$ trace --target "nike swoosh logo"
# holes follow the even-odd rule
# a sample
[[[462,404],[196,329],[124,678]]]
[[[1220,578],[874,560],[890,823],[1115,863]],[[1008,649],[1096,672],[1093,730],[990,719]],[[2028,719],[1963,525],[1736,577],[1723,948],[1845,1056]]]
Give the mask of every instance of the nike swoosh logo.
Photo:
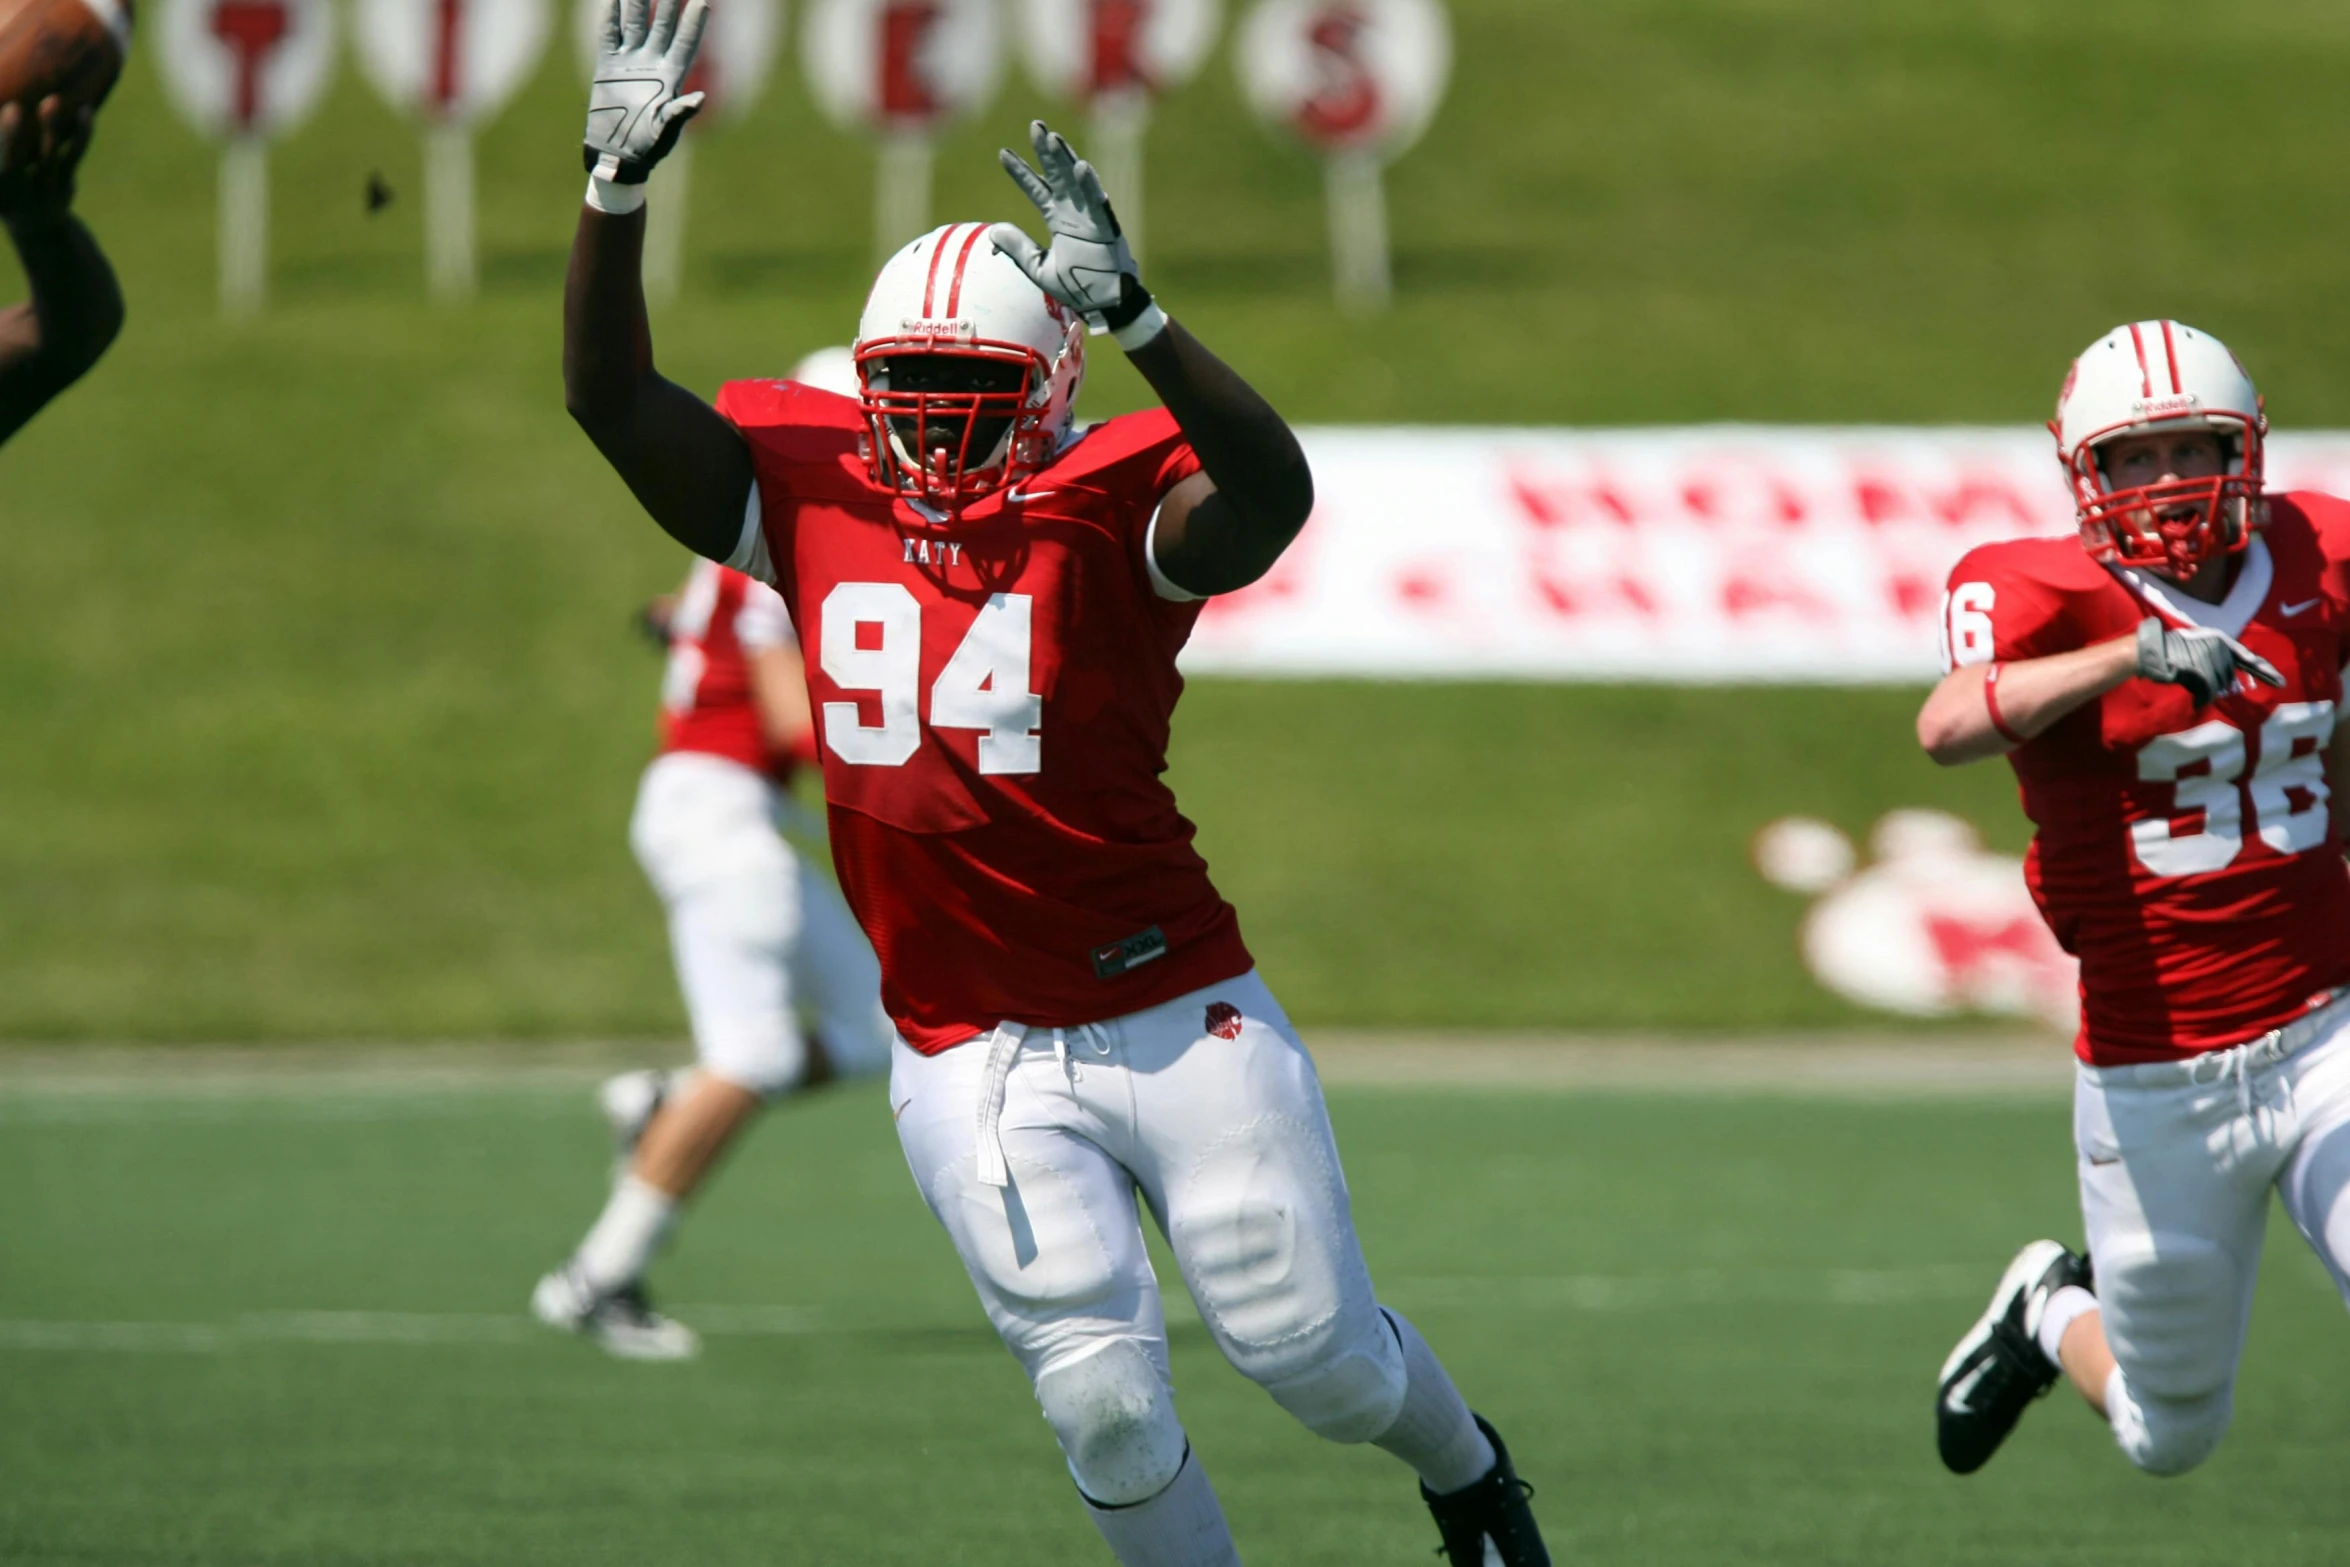
[[[1963,1415],[1973,1413],[1971,1406],[1972,1394],[1991,1369],[1991,1362],[1987,1360],[1979,1365],[1951,1389],[1945,1400],[1946,1407],[1954,1413]]]
[[[893,1122],[899,1120],[912,1102],[910,1098],[908,1100],[893,1107]]]
[[[1023,505],[1054,497],[1059,491],[1037,491],[1023,492],[1016,488],[1009,492],[1009,499],[1013,504]]]
[[[2279,609],[2281,616],[2288,618],[2297,616],[2314,607],[2321,602],[2321,598],[2313,598],[2297,604],[2283,606]]]

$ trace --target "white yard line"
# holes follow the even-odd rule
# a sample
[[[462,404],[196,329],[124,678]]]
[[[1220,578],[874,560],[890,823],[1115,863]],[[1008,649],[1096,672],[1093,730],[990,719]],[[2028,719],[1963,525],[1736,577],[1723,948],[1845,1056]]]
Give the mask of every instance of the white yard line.
[[[1306,1034],[1324,1080],[1333,1087],[1614,1092],[1908,1099],[2061,1096],[2071,1083],[2072,1059],[2066,1044],[2048,1035],[2015,1032],[1690,1037],[1561,1033],[1459,1034],[1312,1029]],[[190,1047],[110,1046],[35,1049],[0,1046],[0,1120],[144,1118],[166,1102],[189,1116],[263,1102],[299,1106],[302,1114],[366,1118],[396,1101],[478,1094],[576,1096],[618,1069],[690,1059],[682,1042],[644,1041],[534,1045]]]

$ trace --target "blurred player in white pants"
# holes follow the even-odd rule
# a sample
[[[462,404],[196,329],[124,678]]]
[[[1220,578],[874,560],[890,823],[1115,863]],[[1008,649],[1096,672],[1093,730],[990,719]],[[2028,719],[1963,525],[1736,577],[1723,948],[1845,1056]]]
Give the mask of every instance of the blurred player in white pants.
[[[683,1202],[701,1185],[725,1148],[775,1098],[886,1069],[891,1032],[879,1005],[879,966],[837,892],[782,836],[790,776],[805,757],[811,725],[803,670],[784,604],[767,586],[704,560],[677,597],[652,613],[671,650],[663,694],[663,751],[644,774],[631,827],[631,845],[667,910],[674,954],[700,1064],[690,1072],[631,1072],[606,1084],[600,1099],[630,1155],[604,1211],[570,1260],[540,1281],[532,1306],[542,1321],[589,1335],[617,1356],[682,1359],[698,1347],[691,1331],[651,1308],[641,1278]]]

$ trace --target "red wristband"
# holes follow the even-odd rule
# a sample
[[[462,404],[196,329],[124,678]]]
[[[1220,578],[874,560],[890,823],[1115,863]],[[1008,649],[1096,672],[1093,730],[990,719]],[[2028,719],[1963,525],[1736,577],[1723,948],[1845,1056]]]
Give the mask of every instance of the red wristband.
[[[2010,727],[2004,719],[1996,695],[1996,687],[2003,665],[1995,661],[1988,668],[1984,685],[1984,696],[1988,715],[1992,726],[1999,735],[2018,747],[2027,743],[2027,738]]]

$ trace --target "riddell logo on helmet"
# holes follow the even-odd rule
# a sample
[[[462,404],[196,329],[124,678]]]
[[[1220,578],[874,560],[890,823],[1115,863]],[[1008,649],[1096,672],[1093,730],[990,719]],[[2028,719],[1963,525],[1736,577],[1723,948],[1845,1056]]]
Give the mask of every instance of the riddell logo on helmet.
[[[2134,414],[2141,419],[2157,419],[2201,413],[2203,406],[2202,398],[2192,393],[2159,398],[2135,400],[2131,405]]]
[[[909,336],[952,339],[965,342],[974,341],[978,335],[973,321],[920,318],[905,318],[901,324],[902,331]]]

